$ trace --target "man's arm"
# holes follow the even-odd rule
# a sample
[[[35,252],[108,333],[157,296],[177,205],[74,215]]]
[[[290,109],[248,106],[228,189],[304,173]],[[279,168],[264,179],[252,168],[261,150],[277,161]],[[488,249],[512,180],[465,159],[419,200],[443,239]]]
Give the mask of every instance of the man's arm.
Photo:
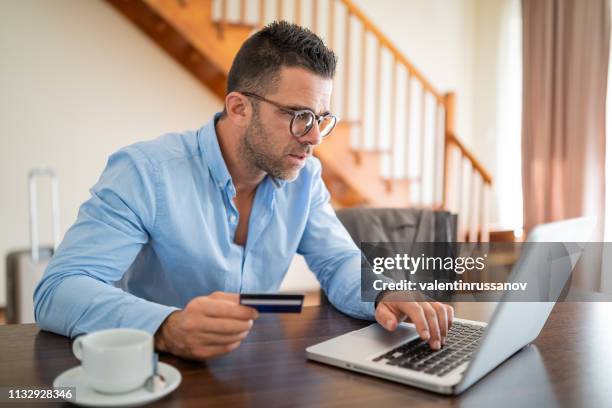
[[[149,234],[154,232],[158,205],[157,198],[157,171],[136,147],[128,147],[110,156],[107,166],[96,185],[91,190],[91,198],[81,206],[76,223],[70,228],[50,262],[34,294],[35,318],[41,328],[71,337],[96,330],[117,327],[139,328],[154,333],[167,316],[177,309],[141,299],[112,285],[121,278],[144,244],[148,242]]]
[[[368,319],[376,319],[382,326],[391,331],[395,330],[400,322],[407,319],[413,322],[421,338],[427,341],[433,349],[439,349],[444,343],[454,316],[453,308],[438,302],[393,302],[382,299],[375,307],[374,302],[361,302],[361,254],[346,230],[336,216],[329,202],[330,196],[320,176],[320,163],[316,161],[316,170],[313,175],[313,185],[310,211],[304,234],[297,251],[304,256],[309,267],[316,275],[332,304],[345,313],[354,317]]]
[[[321,178],[321,167],[318,160],[314,160],[315,165],[312,177],[312,188],[311,203],[306,227],[298,248],[298,253],[304,256],[309,267],[315,274],[331,303],[341,311],[353,317],[365,319],[374,319],[374,302],[361,302],[361,253],[342,224],[336,216],[330,202],[330,195]]]

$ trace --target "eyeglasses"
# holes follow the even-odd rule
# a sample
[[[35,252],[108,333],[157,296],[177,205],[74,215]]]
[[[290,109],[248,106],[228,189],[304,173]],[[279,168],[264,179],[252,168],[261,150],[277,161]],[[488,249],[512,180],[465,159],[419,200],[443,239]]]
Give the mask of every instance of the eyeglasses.
[[[307,134],[312,128],[316,121],[321,138],[324,138],[330,134],[334,128],[338,120],[336,116],[331,114],[317,115],[310,109],[306,109],[296,110],[282,105],[258,95],[250,92],[239,92],[248,97],[252,97],[259,100],[273,105],[283,112],[293,116],[290,123],[290,132],[294,137],[299,138]]]

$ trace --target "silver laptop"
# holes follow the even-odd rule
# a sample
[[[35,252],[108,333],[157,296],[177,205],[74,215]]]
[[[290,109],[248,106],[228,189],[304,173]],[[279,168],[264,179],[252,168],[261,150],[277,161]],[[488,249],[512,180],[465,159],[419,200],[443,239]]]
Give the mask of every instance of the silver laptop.
[[[556,302],[501,301],[497,306],[489,323],[456,318],[443,348],[434,352],[421,340],[412,324],[403,323],[393,332],[389,332],[376,323],[362,329],[353,331],[307,348],[307,357],[312,360],[406,384],[444,394],[460,394],[538,336]],[[591,218],[577,218],[538,226],[529,235],[528,242],[538,242],[585,243],[591,240],[596,221]],[[522,282],[529,280],[530,262],[536,262],[534,251],[524,250],[512,270],[510,281]],[[552,289],[549,285],[546,290],[553,290],[557,294],[547,298],[556,300],[581,254],[583,247],[577,252],[574,246],[569,252],[569,272]]]

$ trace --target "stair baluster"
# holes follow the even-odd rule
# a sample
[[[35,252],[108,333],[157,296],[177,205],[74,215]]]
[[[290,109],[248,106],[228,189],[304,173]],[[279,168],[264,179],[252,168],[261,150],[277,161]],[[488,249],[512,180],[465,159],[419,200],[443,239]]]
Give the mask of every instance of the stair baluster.
[[[334,179],[334,185],[344,184],[341,195],[346,198],[346,204],[365,203],[376,205],[431,206],[450,209],[460,214],[461,240],[488,240],[489,201],[492,179],[487,171],[459,139],[455,127],[455,95],[439,93],[425,77],[366,16],[351,0],[327,0],[327,7],[318,0],[310,0],[310,18],[302,0],[278,0],[268,9],[266,0],[260,0],[255,11],[258,15],[254,18],[246,0],[107,0],[149,35],[219,96],[223,95],[225,80],[234,53],[256,26],[260,27],[271,21],[293,15],[293,20],[312,29],[327,40],[328,45],[342,55],[339,94],[335,100],[339,105],[343,120],[338,126],[336,141],[325,143],[334,148],[331,163],[324,162],[327,180]],[[380,177],[379,186],[362,186],[366,178],[375,179],[374,169],[380,165],[383,155],[390,163],[388,179]],[[355,52],[361,52],[357,56],[360,72],[353,74],[351,62]],[[340,152],[351,160],[335,167]],[[360,133],[353,141],[346,136],[352,127]],[[390,76],[383,60],[388,52],[391,57]],[[389,120],[389,144],[381,135]],[[357,42],[353,40],[358,25],[362,29]],[[389,102],[389,110],[383,110],[382,98]],[[405,75],[405,86],[401,85],[399,72]],[[338,7],[342,7],[343,18],[337,19]],[[368,110],[371,96],[375,97],[372,109]],[[368,62],[371,55],[376,57],[372,67]],[[386,92],[387,86],[391,86],[390,97]],[[320,6],[325,18],[320,20]],[[327,148],[323,144],[318,150]],[[412,191],[418,185],[419,191]]]

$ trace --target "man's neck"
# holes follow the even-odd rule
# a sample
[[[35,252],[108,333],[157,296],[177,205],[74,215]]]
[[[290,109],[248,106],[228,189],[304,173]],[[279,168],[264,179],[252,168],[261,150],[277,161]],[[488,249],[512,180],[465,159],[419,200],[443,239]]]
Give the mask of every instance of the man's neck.
[[[238,150],[239,138],[236,134],[239,130],[232,126],[231,122],[225,118],[221,118],[215,123],[215,128],[222,155],[232,179],[238,195],[244,195],[251,196],[254,192],[259,184],[265,177],[266,173],[258,169],[254,169],[249,164],[242,161],[238,158]]]

